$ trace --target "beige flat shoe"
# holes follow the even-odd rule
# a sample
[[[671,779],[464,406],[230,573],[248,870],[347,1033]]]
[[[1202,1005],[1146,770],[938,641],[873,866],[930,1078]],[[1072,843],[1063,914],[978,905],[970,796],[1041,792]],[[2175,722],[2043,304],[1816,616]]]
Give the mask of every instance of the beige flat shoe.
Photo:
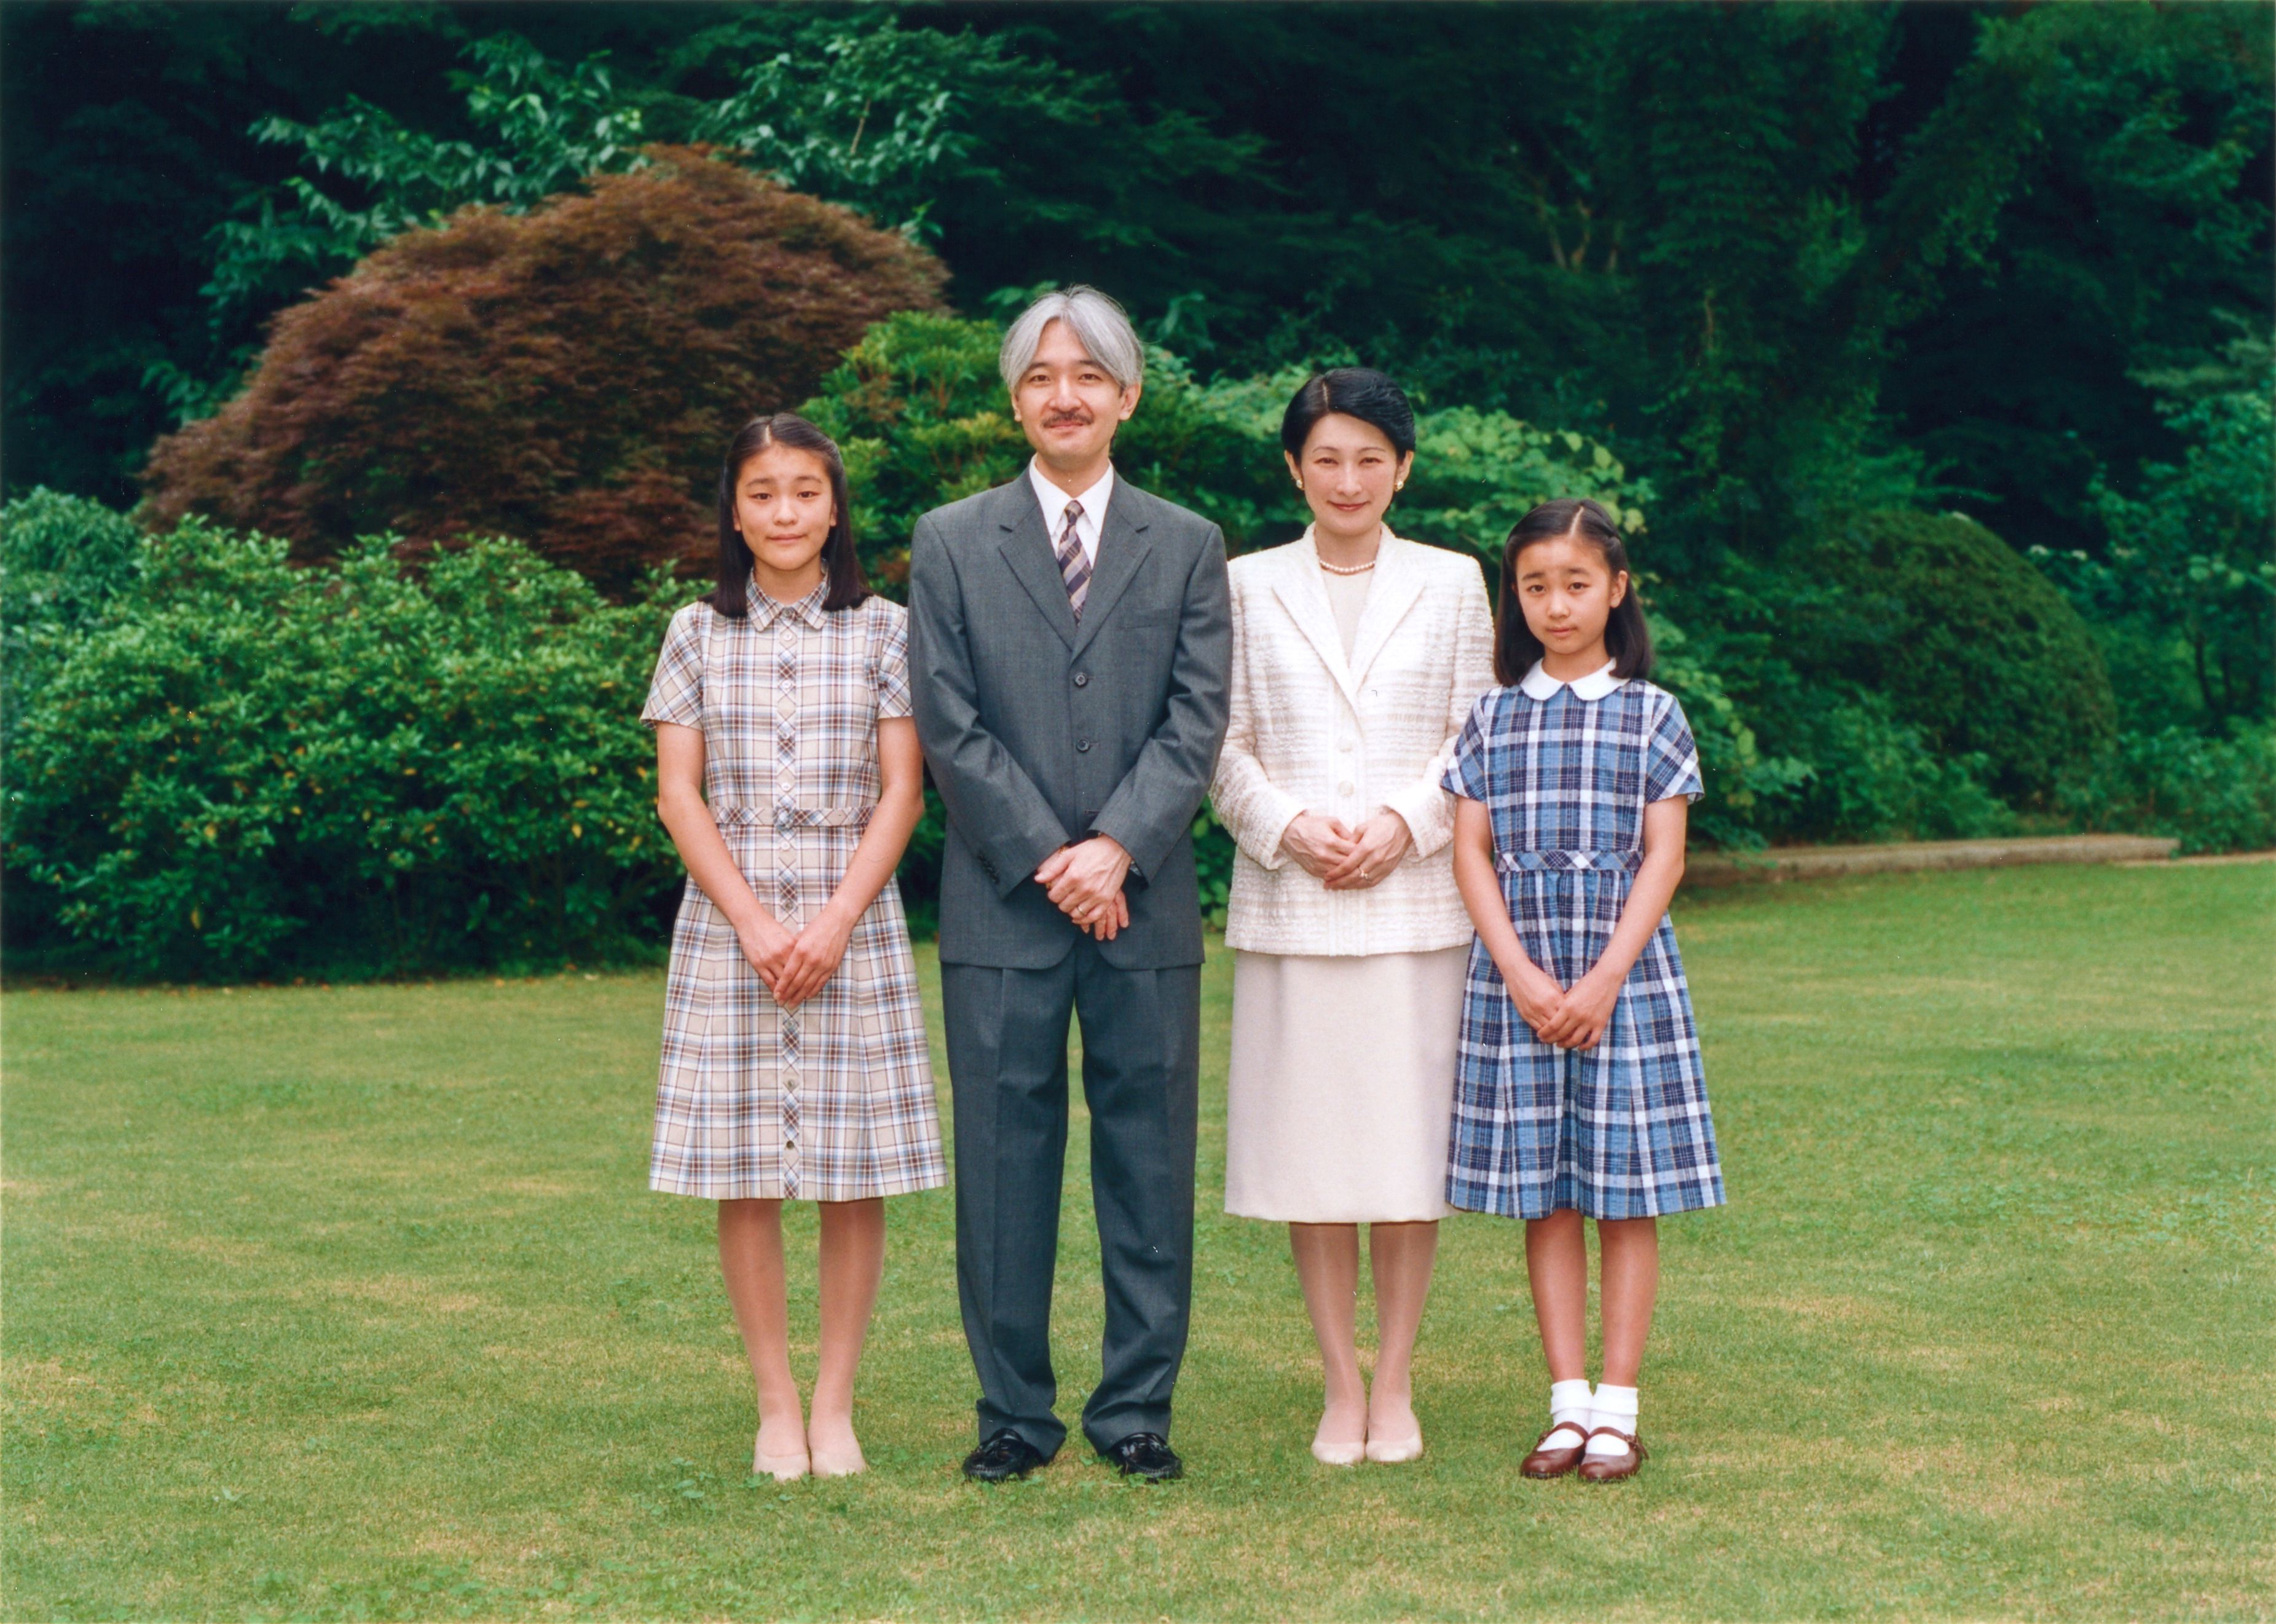
[[[769,1476],[778,1482],[792,1482],[804,1477],[809,1470],[809,1457],[803,1449],[794,1453],[778,1455],[769,1455],[762,1453],[755,1438],[752,1469],[753,1476]]]
[[[1332,1467],[1347,1468],[1355,1466],[1365,1457],[1366,1446],[1362,1441],[1342,1444],[1327,1443],[1316,1437],[1310,1446],[1311,1454],[1322,1463]]]
[[[1422,1434],[1419,1430],[1407,1438],[1393,1440],[1379,1440],[1371,1435],[1366,1443],[1364,1455],[1369,1461],[1384,1464],[1397,1464],[1411,1461],[1421,1457],[1425,1451]]]
[[[849,1451],[840,1453],[820,1449],[811,1449],[809,1457],[812,1474],[818,1478],[835,1478],[858,1475],[866,1471],[866,1460],[857,1442]]]

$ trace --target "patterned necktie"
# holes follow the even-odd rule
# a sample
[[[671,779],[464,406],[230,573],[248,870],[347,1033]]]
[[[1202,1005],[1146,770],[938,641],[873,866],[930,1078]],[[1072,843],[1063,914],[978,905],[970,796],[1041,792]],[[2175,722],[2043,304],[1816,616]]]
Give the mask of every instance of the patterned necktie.
[[[1057,556],[1074,618],[1081,621],[1093,568],[1081,543],[1077,522],[1083,511],[1079,501],[1069,500],[1065,510],[1064,528],[1057,546]]]

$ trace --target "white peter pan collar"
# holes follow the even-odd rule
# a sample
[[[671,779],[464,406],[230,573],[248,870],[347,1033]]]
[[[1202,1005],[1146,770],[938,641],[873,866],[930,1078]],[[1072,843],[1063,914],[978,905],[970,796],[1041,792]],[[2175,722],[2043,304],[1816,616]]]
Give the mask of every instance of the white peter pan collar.
[[[1582,702],[1592,702],[1602,699],[1622,686],[1622,679],[1613,675],[1615,662],[1608,661],[1604,666],[1569,682],[1563,682],[1548,675],[1540,661],[1536,663],[1519,684],[1523,693],[1538,702],[1545,702],[1553,697],[1559,688],[1569,687],[1574,698]]]

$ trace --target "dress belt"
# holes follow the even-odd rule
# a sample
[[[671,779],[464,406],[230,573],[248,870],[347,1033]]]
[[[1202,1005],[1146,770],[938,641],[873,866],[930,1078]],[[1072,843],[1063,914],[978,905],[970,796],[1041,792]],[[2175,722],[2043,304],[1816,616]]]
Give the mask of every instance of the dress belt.
[[[778,831],[810,828],[865,828],[874,810],[873,806],[813,808],[775,807],[770,808],[740,805],[715,806],[712,809],[715,821],[720,827],[770,827]]]
[[[1641,869],[1642,853],[1636,850],[1529,850],[1513,853],[1505,851],[1498,854],[1498,867],[1504,871],[1556,871],[1620,869],[1632,877]]]

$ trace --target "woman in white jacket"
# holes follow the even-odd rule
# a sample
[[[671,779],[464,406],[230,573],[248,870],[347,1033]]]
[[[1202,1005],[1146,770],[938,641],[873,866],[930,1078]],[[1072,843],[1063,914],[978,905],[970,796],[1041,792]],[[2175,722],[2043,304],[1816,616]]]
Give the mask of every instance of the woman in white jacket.
[[[1235,639],[1229,732],[1211,792],[1216,810],[1238,846],[1226,930],[1236,960],[1228,1122],[1226,1210],[1290,1225],[1292,1251],[1324,1365],[1325,1400],[1312,1453],[1327,1464],[1413,1460],[1423,1448],[1411,1400],[1410,1360],[1435,1258],[1470,925],[1451,875],[1452,799],[1439,785],[1448,753],[1476,699],[1493,684],[1491,608],[1474,560],[1396,537],[1384,518],[1414,463],[1415,415],[1402,391],[1381,372],[1338,368],[1306,383],[1283,418],[1283,449],[1315,520],[1299,541],[1232,562]],[[1357,1225],[1369,1224],[1379,1339],[1372,1395],[1363,1386],[1356,1347]]]

